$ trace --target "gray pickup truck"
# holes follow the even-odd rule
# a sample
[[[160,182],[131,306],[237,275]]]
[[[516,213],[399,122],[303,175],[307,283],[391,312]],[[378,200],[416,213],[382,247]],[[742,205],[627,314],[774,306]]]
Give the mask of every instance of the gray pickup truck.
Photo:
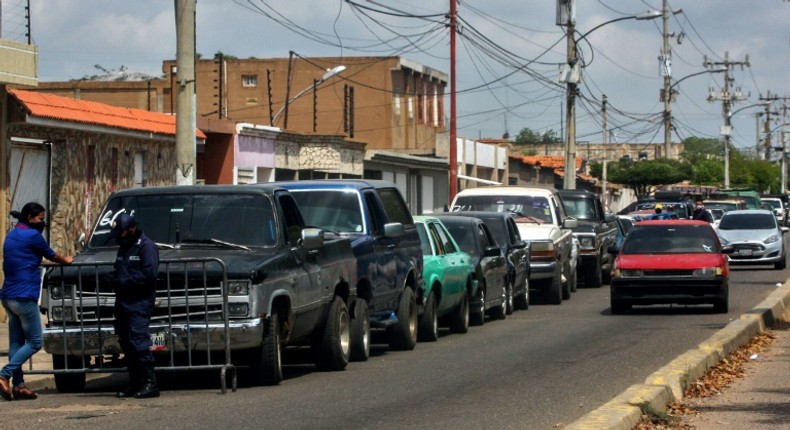
[[[122,212],[131,213],[144,233],[160,247],[160,265],[155,309],[150,327],[158,368],[178,360],[179,354],[189,354],[188,364],[193,367],[208,354],[220,354],[229,347],[235,365],[248,365],[252,382],[271,386],[282,381],[282,350],[288,346],[311,345],[316,367],[322,370],[343,370],[349,361],[351,344],[368,340],[369,332],[354,339],[351,332],[365,325],[349,317],[356,301],[356,261],[348,239],[325,240],[323,230],[307,227],[292,193],[272,183],[247,186],[195,186],[136,188],[112,193],[101,213],[84,250],[76,256],[74,265],[51,269],[45,279],[44,305],[49,321],[44,333],[44,349],[53,356],[54,368],[78,369],[113,361],[121,352],[113,327],[114,288],[108,281],[118,246],[111,232],[112,220]],[[55,373],[57,389],[73,392],[85,386],[85,372]]]

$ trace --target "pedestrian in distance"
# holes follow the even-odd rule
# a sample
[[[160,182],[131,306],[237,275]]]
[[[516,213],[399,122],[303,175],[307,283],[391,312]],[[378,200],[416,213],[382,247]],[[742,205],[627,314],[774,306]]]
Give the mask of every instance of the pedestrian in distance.
[[[647,220],[663,220],[670,219],[670,215],[667,213],[663,212],[663,206],[661,203],[657,203],[654,207],[654,209],[655,213],[650,215]]]
[[[42,346],[42,332],[41,315],[38,304],[41,290],[41,264],[43,259],[62,264],[71,264],[74,258],[56,252],[51,248],[42,234],[46,226],[45,219],[46,211],[43,206],[35,202],[29,202],[23,206],[21,212],[11,210],[10,215],[18,220],[14,228],[7,234],[3,244],[3,265],[4,279],[3,286],[0,290],[0,297],[8,316],[9,342],[9,361],[0,371],[0,394],[6,400],[33,400],[39,396],[26,385],[22,367]]]
[[[113,232],[119,244],[112,278],[115,294],[115,331],[119,338],[119,342],[124,354],[129,377],[129,387],[115,395],[120,398],[134,397],[140,399],[160,396],[155,374],[155,360],[151,351],[152,344],[149,332],[150,320],[154,309],[159,259],[159,252],[156,244],[143,234],[142,230],[138,229],[134,217],[122,212],[113,222]]]
[[[692,216],[692,220],[700,220],[707,221],[709,224],[714,222],[712,214],[704,208],[704,205],[702,201],[697,201],[695,204],[695,209]]]

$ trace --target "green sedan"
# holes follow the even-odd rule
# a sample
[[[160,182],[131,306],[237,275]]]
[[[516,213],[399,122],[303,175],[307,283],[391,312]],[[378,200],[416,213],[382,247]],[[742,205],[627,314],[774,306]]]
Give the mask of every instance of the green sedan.
[[[470,298],[476,294],[477,282],[474,278],[474,266],[470,255],[462,251],[442,222],[437,218],[430,216],[415,216],[414,220],[419,234],[423,253],[423,311],[419,318],[418,337],[419,341],[437,341],[439,322],[446,324],[452,333],[464,333],[468,330],[470,314],[469,307]]]

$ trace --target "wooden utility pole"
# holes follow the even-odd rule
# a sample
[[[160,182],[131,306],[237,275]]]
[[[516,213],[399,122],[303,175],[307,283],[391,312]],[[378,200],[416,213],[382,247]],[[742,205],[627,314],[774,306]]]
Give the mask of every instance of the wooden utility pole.
[[[604,208],[608,207],[607,188],[607,172],[608,152],[606,142],[607,132],[606,127],[606,112],[607,96],[602,94],[602,138],[603,160],[602,164],[603,168],[602,175],[602,191],[601,196]]]
[[[577,92],[578,76],[575,71],[579,71],[575,35],[575,23],[573,18],[569,15],[566,27],[567,49],[567,61],[568,73],[566,81],[566,146],[563,189],[576,189],[576,141],[575,97]]]
[[[457,135],[456,112],[456,42],[457,20],[457,11],[456,0],[450,0],[450,94],[450,110],[449,151],[449,200],[448,204],[451,204],[457,193],[458,189]]]

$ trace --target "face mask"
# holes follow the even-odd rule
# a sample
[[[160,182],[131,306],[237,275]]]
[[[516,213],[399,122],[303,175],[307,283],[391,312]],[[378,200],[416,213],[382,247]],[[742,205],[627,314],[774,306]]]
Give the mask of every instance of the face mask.
[[[46,223],[44,222],[37,222],[35,223],[28,223],[29,226],[34,229],[40,232],[43,232],[46,226]]]

